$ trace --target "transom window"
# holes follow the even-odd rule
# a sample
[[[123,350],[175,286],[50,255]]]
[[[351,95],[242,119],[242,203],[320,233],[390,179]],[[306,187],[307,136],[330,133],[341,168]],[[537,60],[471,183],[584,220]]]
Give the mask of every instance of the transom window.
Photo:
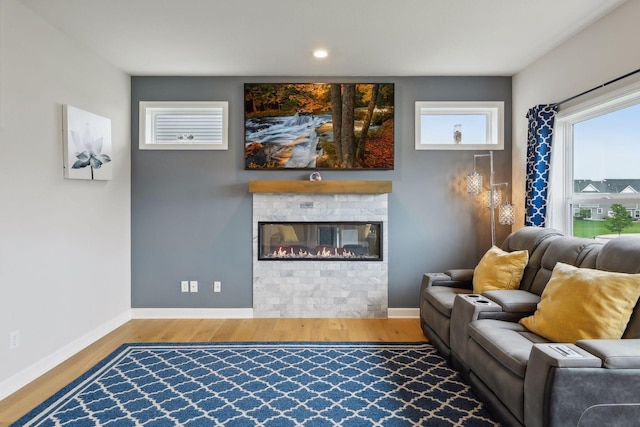
[[[622,234],[632,234],[640,237],[640,217],[636,214],[640,209],[640,84],[636,84],[558,112],[555,133],[552,188],[553,194],[552,226],[575,236],[602,239],[614,238]]]
[[[228,102],[148,102],[142,101],[140,105],[140,117],[139,149],[179,150],[198,149],[205,150],[228,150]]]

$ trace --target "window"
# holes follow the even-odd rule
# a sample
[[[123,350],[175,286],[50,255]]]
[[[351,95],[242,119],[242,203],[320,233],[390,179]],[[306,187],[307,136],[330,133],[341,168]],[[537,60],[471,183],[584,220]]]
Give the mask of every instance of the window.
[[[228,150],[228,102],[148,102],[144,101],[139,103],[139,124],[140,128],[139,137],[139,149],[170,150]]]
[[[474,102],[435,102],[417,101],[415,105],[415,150],[504,150],[504,102],[500,101]]]
[[[640,222],[636,213],[640,206],[640,168],[638,162],[640,158],[640,84],[635,84],[609,94],[560,111],[556,120],[556,136],[552,174],[552,226],[574,236],[605,239],[616,237],[620,234],[637,234],[640,238]],[[630,223],[618,227],[612,226],[611,219],[618,215],[628,215],[631,219]]]

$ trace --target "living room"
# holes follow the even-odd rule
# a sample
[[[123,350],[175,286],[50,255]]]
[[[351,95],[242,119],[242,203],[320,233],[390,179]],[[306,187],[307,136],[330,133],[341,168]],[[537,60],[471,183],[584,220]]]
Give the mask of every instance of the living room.
[[[417,316],[419,283],[423,272],[444,270],[452,266],[473,267],[489,246],[488,215],[470,197],[460,191],[462,178],[473,168],[473,151],[418,151],[414,150],[415,101],[504,101],[504,150],[495,152],[496,181],[510,183],[511,200],[519,211],[514,226],[497,226],[497,242],[523,225],[524,185],[527,138],[526,111],[536,104],[558,102],[639,68],[640,54],[634,43],[640,35],[636,22],[640,11],[638,0],[593,2],[580,27],[563,29],[569,35],[522,61],[519,68],[503,74],[484,73],[448,75],[419,72],[336,74],[321,65],[305,74],[290,74],[285,67],[269,74],[214,73],[188,76],[178,72],[162,76],[134,75],[120,69],[76,39],[70,37],[31,9],[28,1],[2,0],[0,14],[0,123],[3,195],[0,283],[0,337],[19,331],[19,347],[0,347],[0,400],[133,317],[252,317],[251,198],[247,188],[249,180],[304,180],[310,173],[303,171],[252,171],[243,169],[243,84],[248,83],[294,83],[323,81],[395,83],[395,163],[393,171],[320,171],[324,180],[389,180],[394,184],[389,197],[389,316]],[[137,149],[138,122],[137,103],[142,100],[225,100],[229,102],[229,150],[215,152],[143,152]],[[62,104],[73,105],[112,119],[113,180],[89,182],[62,179]],[[180,281],[199,281],[199,293],[180,293]],[[221,281],[221,293],[212,292],[213,282]]]

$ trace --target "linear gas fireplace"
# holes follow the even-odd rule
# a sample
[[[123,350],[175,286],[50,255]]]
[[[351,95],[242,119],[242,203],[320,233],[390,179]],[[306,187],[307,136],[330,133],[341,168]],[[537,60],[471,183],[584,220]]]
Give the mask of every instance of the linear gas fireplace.
[[[252,222],[253,317],[321,318],[388,317],[388,263],[389,255],[388,188],[382,188],[380,193],[362,193],[368,182],[319,181],[322,192],[305,192],[310,189],[314,191],[318,182],[302,181],[291,181],[295,188],[287,187],[289,181],[263,181],[268,187],[253,190]]]
[[[265,261],[289,260],[298,261],[337,260],[344,261],[382,261],[382,222],[352,222],[260,222],[258,224],[258,259]]]

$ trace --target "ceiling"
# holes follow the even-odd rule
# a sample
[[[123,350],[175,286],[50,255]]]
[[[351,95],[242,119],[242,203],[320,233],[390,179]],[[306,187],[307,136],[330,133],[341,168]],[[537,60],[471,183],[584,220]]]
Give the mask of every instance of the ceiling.
[[[512,75],[627,0],[187,0],[20,0],[37,14],[126,73],[133,75],[305,76]],[[313,58],[312,51],[318,48],[327,48],[330,56],[321,60]]]

